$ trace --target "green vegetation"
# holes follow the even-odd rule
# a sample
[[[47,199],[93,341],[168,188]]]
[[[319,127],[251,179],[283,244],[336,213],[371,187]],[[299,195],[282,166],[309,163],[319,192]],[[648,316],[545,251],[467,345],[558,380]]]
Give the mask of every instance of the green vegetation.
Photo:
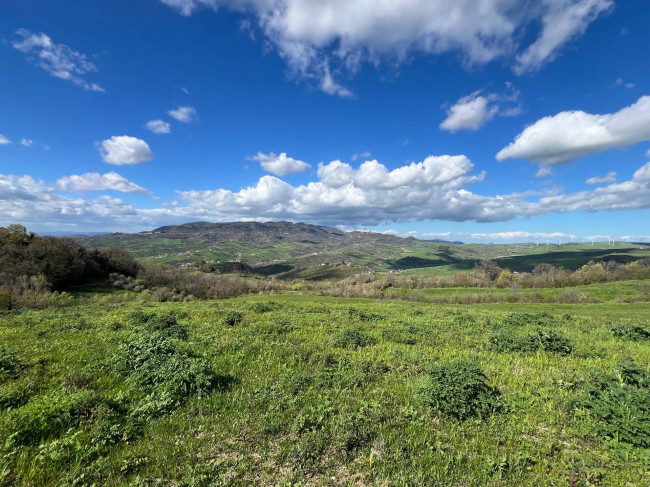
[[[463,420],[471,417],[486,418],[499,407],[499,391],[488,384],[488,379],[478,364],[473,362],[456,360],[432,365],[428,372],[428,379],[423,391],[427,400],[435,409],[448,416]]]
[[[635,341],[650,340],[650,327],[639,324],[631,323],[625,323],[615,327],[612,331],[615,337],[625,340]]]
[[[176,264],[192,264],[200,268],[206,266],[220,267],[231,261],[245,262],[253,271],[262,275],[277,275],[289,279],[343,279],[356,271],[370,269],[376,272],[406,272],[418,275],[434,274],[439,277],[448,277],[458,272],[469,273],[483,260],[495,260],[501,268],[520,273],[531,273],[539,264],[550,264],[574,271],[591,262],[611,262],[622,265],[650,256],[650,246],[623,242],[590,244],[576,243],[558,245],[512,244],[487,245],[435,242],[368,232],[344,232],[333,228],[284,222],[257,223],[253,222],[217,223],[198,222],[134,234],[120,233],[77,238],[81,243],[91,248],[123,247],[140,259],[155,263]]]
[[[227,228],[244,236],[252,229],[265,235],[263,250],[257,242],[221,242],[238,252],[256,252],[272,263],[272,248],[305,252],[319,240],[339,260],[301,265],[267,264],[282,273],[264,277],[242,262],[208,263],[205,249],[191,267],[175,267],[135,261],[123,249],[87,250],[71,240],[35,237],[17,225],[0,231],[0,477],[0,486],[155,485],[183,486],[242,485],[314,486],[387,485],[511,486],[528,485],[619,486],[650,484],[650,259],[628,254],[631,258],[587,262],[565,269],[544,261],[538,248],[528,248],[531,270],[517,273],[503,266],[509,246],[489,248],[498,260],[486,260],[486,247],[442,245],[435,255],[426,254],[432,243],[387,236],[380,241],[323,227],[278,223],[268,235],[263,224],[238,224]],[[464,272],[443,276],[376,273],[342,261],[352,255],[360,263],[395,271],[396,266],[449,265]],[[173,227],[161,230],[166,246],[187,244]],[[596,247],[589,253],[577,251],[566,259],[611,255]]]
[[[647,329],[650,303],[506,304],[448,305],[282,294],[217,301],[150,303],[137,300],[142,294],[117,292],[91,297],[84,291],[72,306],[5,312],[0,319],[0,485],[288,485],[564,485],[587,486],[647,485],[650,480],[650,411],[650,347],[647,340],[633,341],[613,330]],[[492,347],[491,342],[520,344],[524,349]]]

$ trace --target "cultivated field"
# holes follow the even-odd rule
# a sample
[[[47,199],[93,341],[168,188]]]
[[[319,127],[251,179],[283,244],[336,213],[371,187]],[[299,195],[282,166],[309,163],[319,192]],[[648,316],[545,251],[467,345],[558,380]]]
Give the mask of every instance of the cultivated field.
[[[650,485],[650,302],[621,302],[620,293],[640,293],[637,283],[622,284],[618,293],[601,284],[583,292],[602,298],[600,304],[508,303],[464,305],[336,298],[291,294],[184,303],[141,303],[134,292],[77,296],[75,306],[6,312],[0,318],[0,484],[15,486],[40,485],[281,485],[430,485],[453,486],[590,485],[633,486]]]

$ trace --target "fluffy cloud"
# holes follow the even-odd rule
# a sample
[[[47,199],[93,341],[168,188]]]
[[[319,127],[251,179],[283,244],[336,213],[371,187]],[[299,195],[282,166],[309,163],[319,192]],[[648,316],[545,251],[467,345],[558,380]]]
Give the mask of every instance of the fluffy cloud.
[[[522,74],[538,70],[543,65],[553,60],[557,55],[561,47],[573,38],[583,35],[589,25],[603,12],[611,8],[614,4],[612,0],[562,0],[550,1],[545,2],[547,7],[541,18],[543,26],[541,34],[524,52],[517,56],[517,63],[514,69],[517,74]]]
[[[94,63],[88,60],[85,55],[63,44],[55,44],[50,37],[43,33],[33,33],[25,29],[20,29],[15,32],[21,39],[13,42],[12,47],[28,55],[28,59],[54,77],[70,81],[86,90],[101,92],[105,91],[100,85],[88,82],[82,77],[87,74],[98,71]]]
[[[275,177],[265,176],[255,185],[236,192],[225,190],[180,192],[179,196],[188,207],[199,208],[217,215],[231,212],[230,217],[282,218],[307,220],[330,224],[376,224],[382,221],[403,221],[411,219],[431,219],[491,221],[496,215],[496,206],[512,215],[516,212],[515,198],[507,197],[495,199],[475,195],[461,188],[464,184],[482,180],[484,174],[472,175],[473,165],[465,156],[430,156],[423,161],[391,170],[376,161],[367,161],[357,169],[339,161],[318,165],[318,180],[305,185],[293,186]]]
[[[151,160],[154,156],[147,143],[143,140],[128,136],[114,136],[109,139],[105,140],[99,144],[99,150],[103,160],[107,163],[115,165],[129,165],[142,163]]]
[[[150,193],[148,190],[132,182],[115,172],[110,172],[105,174],[93,173],[87,173],[80,175],[72,175],[61,178],[56,183],[56,188],[63,191],[75,193],[83,193],[91,191],[115,191],[127,193]]]
[[[104,195],[92,200],[61,195],[57,191],[136,190],[136,186],[117,175],[92,175],[69,176],[49,185],[29,176],[0,175],[0,225],[19,222],[29,226],[48,226],[100,229],[133,230],[190,221],[274,220],[281,219],[333,225],[359,226],[414,220],[431,220],[497,222],[549,214],[577,211],[626,210],[650,208],[650,161],[638,169],[630,180],[575,193],[561,193],[545,196],[523,193],[489,196],[472,193],[466,187],[483,179],[484,174],[473,174],[473,164],[464,156],[430,156],[422,161],[390,170],[376,161],[368,161],[356,168],[339,161],[319,165],[317,180],[296,187],[274,176],[264,176],[254,185],[235,191],[220,189],[200,191],[178,191],[178,200],[153,209],[140,209],[119,199]],[[524,233],[486,234],[485,238],[525,238]]]
[[[0,145],[7,145],[11,143],[11,142],[7,137],[2,134],[0,134]]]
[[[615,172],[609,172],[606,176],[602,177],[592,177],[586,180],[585,183],[588,184],[594,185],[606,183],[611,183],[615,182],[617,177],[617,173]]]
[[[152,120],[148,122],[145,127],[152,132],[158,134],[167,134],[171,133],[170,123],[157,119],[159,120]]]
[[[310,164],[287,156],[284,152],[278,155],[272,152],[267,155],[259,151],[257,155],[249,158],[251,160],[258,161],[265,171],[281,176],[293,173],[301,173],[311,166]]]
[[[521,114],[521,107],[518,103],[520,92],[514,88],[510,83],[507,83],[507,93],[501,95],[493,93],[482,95],[479,90],[469,95],[462,97],[453,105],[447,109],[447,117],[440,125],[440,129],[452,132],[463,130],[478,130],[497,115],[506,116],[515,116]]]
[[[32,144],[33,146],[34,141],[30,139],[23,138],[20,142],[23,146],[28,147],[30,147]]]
[[[318,180],[304,185],[293,186],[273,176],[263,176],[256,185],[236,191],[222,189],[203,191],[182,191],[178,193],[182,203],[177,203],[175,207],[189,213],[207,215],[214,220],[229,220],[241,218],[300,220],[335,225],[376,225],[382,222],[401,222],[413,219],[428,220],[495,222],[548,214],[581,211],[620,210],[650,208],[650,162],[638,169],[631,180],[577,193],[556,194],[534,198],[532,194],[520,193],[492,196],[479,195],[464,189],[471,183],[481,181],[485,174],[472,174],[473,164],[464,156],[431,156],[422,161],[390,170],[376,161],[368,161],[356,169],[340,160],[318,165]]]
[[[635,103],[613,114],[595,115],[580,111],[565,111],[553,116],[542,118],[519,134],[511,144],[500,151],[496,157],[501,161],[510,158],[521,158],[548,165],[565,164],[576,158],[618,147],[628,146],[643,141],[650,140],[650,96],[643,96]]]
[[[169,116],[180,122],[185,123],[191,123],[194,119],[197,113],[196,108],[189,106],[180,106],[175,109],[168,111]]]
[[[583,34],[590,23],[614,3],[610,0],[541,0],[537,2],[522,2],[518,0],[410,0],[406,2],[358,0],[344,2],[337,0],[159,0],[184,15],[190,15],[201,7],[215,10],[222,7],[250,15],[246,22],[249,27],[255,21],[258,28],[286,62],[292,72],[300,77],[316,80],[322,90],[331,94],[350,97],[352,93],[334,80],[331,73],[343,68],[353,75],[365,61],[377,65],[386,60],[393,64],[405,63],[414,52],[427,54],[458,53],[465,65],[481,65],[500,58],[508,59],[518,74],[536,70],[554,58],[569,41]],[[523,40],[533,39],[531,45],[522,45]]]
[[[487,97],[479,95],[479,92],[475,92],[458,100],[454,105],[447,109],[447,117],[440,125],[440,129],[455,132],[463,129],[476,131],[480,128],[487,122],[491,120],[496,116],[499,108],[495,105],[490,105]]]

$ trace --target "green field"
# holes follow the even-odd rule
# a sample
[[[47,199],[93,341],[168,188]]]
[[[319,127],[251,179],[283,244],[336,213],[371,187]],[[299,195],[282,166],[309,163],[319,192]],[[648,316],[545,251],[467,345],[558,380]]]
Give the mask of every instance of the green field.
[[[618,297],[641,292],[637,282],[601,285],[589,292],[603,302],[583,304],[483,304],[469,306],[335,298],[293,294],[247,297],[223,301],[176,303],[139,303],[136,293],[97,293],[98,288],[78,288],[76,306],[4,313],[0,318],[0,485],[16,486],[53,485],[272,485],[287,486],[364,485],[519,486],[523,485],[632,486],[650,485],[650,413],[643,399],[649,397],[650,342],[627,340],[612,333],[622,323],[650,324],[650,302],[623,303]],[[454,389],[436,403],[439,371],[455,360],[471,361],[483,370],[495,404],[479,395],[479,414],[458,417],[446,407],[455,402]],[[608,396],[594,401],[608,411],[609,416],[580,402],[596,374]],[[627,384],[620,360],[635,362],[634,385]],[[426,290],[433,295],[462,292],[456,289]],[[641,400],[641,406],[619,401],[620,397]],[[517,351],[511,343],[528,345]]]
[[[409,299],[426,302],[439,302],[469,304],[480,302],[509,302],[546,303],[605,302],[633,302],[650,301],[650,282],[643,280],[621,281],[589,285],[575,286],[568,288],[526,288],[520,289],[485,287],[487,288],[456,288],[412,289],[389,288],[384,291],[385,297],[392,298]]]

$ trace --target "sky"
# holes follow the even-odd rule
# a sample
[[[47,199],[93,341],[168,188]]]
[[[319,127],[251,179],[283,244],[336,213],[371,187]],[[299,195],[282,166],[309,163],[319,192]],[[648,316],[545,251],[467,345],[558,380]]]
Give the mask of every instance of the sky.
[[[6,0],[0,8],[0,227],[17,222],[38,233],[60,232],[139,231],[194,221],[284,220],[387,233],[473,242],[629,240],[650,240],[650,3],[646,0],[306,0],[66,0]]]

